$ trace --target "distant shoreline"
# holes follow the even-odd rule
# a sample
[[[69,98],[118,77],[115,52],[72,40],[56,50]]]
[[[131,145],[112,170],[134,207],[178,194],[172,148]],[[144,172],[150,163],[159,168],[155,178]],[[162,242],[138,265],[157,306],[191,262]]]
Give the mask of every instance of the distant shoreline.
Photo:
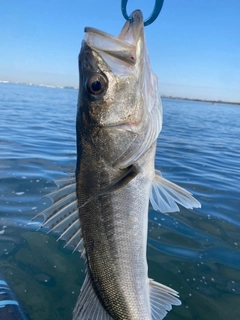
[[[233,102],[217,100],[198,99],[196,98],[186,98],[178,97],[168,96],[162,95],[161,98],[164,99],[180,100],[193,101],[198,102],[202,102],[211,103],[212,105],[221,104],[227,104],[231,105],[240,106],[240,102]]]
[[[212,105],[219,104],[227,104],[236,106],[240,106],[240,102],[233,102],[217,100],[200,99],[194,98],[186,98],[171,96],[162,95],[161,98],[165,99],[178,100],[184,100],[189,101],[202,102],[211,103]],[[52,88],[67,89],[78,90],[78,88],[77,87],[69,86],[56,86],[41,84],[25,83],[17,82],[13,82],[5,80],[0,80],[0,83],[4,83],[15,84],[32,86],[45,87]]]
[[[21,85],[35,86],[40,87],[54,88],[63,89],[69,89],[78,90],[78,88],[77,87],[69,86],[56,86],[44,84],[27,83],[21,82],[15,82],[4,80],[0,80],[0,83],[5,83]]]

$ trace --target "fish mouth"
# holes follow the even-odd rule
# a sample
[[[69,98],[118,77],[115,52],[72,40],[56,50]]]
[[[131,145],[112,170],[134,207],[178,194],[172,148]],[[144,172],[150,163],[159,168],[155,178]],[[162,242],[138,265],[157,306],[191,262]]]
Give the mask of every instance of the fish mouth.
[[[104,53],[121,60],[132,66],[136,64],[136,49],[138,41],[143,37],[143,16],[140,10],[136,10],[130,15],[130,19],[125,23],[119,35],[116,37],[109,34],[100,30],[90,27],[85,27],[84,31],[86,32],[85,39],[84,39],[87,45],[94,50],[100,53]]]

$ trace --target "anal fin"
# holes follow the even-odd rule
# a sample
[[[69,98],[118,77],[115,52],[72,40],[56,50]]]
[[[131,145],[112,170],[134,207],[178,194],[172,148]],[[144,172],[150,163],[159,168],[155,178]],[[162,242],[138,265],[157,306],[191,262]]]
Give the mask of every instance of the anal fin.
[[[151,312],[152,318],[154,320],[161,320],[166,316],[167,312],[171,310],[172,309],[172,305],[176,305],[177,306],[181,305],[181,301],[178,298],[178,292],[166,286],[149,279],[149,284]]]
[[[84,282],[79,296],[73,312],[73,320],[113,320],[113,319],[102,306],[92,286],[90,278],[88,274],[89,273],[86,273],[86,277]]]

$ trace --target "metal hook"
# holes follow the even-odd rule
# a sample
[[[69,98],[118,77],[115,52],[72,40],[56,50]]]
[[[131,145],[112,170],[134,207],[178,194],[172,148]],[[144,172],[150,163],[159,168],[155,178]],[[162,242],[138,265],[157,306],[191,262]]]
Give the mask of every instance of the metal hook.
[[[159,14],[162,8],[164,0],[155,0],[155,3],[153,11],[151,15],[145,20],[144,21],[144,26],[150,25],[151,23],[155,21]],[[127,8],[126,10],[128,0],[121,0],[121,10],[123,15],[126,20],[130,20],[130,18],[127,13]]]

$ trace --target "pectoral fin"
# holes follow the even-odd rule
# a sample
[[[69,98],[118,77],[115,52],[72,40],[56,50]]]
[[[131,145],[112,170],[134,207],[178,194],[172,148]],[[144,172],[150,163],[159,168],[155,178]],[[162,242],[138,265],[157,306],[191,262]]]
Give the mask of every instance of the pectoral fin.
[[[133,165],[131,165],[128,169],[119,179],[115,180],[105,188],[99,191],[99,193],[91,197],[83,204],[78,208],[81,208],[83,207],[87,204],[94,199],[95,199],[106,194],[109,194],[118,190],[121,188],[122,188],[129,183],[137,176],[139,172],[139,168],[138,168]]]
[[[177,203],[183,206],[188,209],[199,208],[202,206],[189,192],[173,183],[163,178],[159,171],[155,171],[155,176],[152,183],[152,188],[150,196],[150,201],[152,206],[154,210],[159,211],[163,213],[180,211],[178,206]]]

